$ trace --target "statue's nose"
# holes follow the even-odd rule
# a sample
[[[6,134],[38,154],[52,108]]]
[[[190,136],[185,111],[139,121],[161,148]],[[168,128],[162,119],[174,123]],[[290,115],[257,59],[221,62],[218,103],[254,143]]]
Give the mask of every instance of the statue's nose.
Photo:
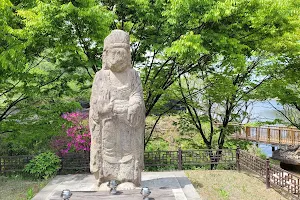
[[[122,61],[123,60],[121,56],[115,56],[113,60],[113,64],[116,64]]]

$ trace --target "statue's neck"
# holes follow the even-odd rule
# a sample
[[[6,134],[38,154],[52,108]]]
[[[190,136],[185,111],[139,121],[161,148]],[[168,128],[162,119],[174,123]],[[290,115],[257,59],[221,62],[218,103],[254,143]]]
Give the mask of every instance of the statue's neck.
[[[116,72],[110,71],[109,76],[109,78],[111,86],[115,86],[118,87],[129,84],[131,80],[129,71],[131,70],[128,67],[127,69],[121,72]]]

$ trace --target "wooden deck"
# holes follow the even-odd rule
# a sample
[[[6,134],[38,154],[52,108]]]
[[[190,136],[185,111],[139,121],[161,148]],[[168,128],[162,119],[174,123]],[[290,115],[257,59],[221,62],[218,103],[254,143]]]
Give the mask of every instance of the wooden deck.
[[[252,141],[263,143],[272,144],[293,145],[300,145],[300,130],[296,128],[284,127],[266,126],[262,126],[264,127],[243,127],[240,131],[236,132],[233,136],[237,139]]]

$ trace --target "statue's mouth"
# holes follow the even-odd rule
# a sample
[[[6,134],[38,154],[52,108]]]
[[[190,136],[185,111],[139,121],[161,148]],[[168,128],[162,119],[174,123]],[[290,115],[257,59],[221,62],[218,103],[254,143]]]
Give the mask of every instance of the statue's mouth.
[[[111,63],[111,67],[114,67],[115,68],[123,64],[125,62],[121,61],[116,61]]]
[[[110,69],[113,71],[119,72],[125,70],[126,69],[126,65],[125,65],[124,61],[121,61],[117,62],[111,63]]]

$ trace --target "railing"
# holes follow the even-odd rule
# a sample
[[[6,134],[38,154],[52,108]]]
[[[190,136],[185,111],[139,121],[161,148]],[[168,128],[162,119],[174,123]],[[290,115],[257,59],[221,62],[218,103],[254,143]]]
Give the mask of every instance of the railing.
[[[176,169],[180,170],[189,166],[200,166],[212,164],[235,164],[235,150],[228,149],[218,150],[209,149],[191,150],[181,150],[180,148],[176,151],[160,151],[144,152],[144,161],[145,167],[158,167],[161,169],[167,168]],[[66,173],[72,171],[84,171],[88,172],[89,168],[90,156],[88,152],[83,152],[79,153],[69,153],[61,157],[61,166],[60,173]],[[22,171],[25,166],[34,156],[2,156],[0,159],[0,173],[14,172],[18,172]]]
[[[31,155],[21,155],[19,156],[1,156],[0,159],[0,173],[4,173],[5,172],[7,173],[12,172],[21,171],[23,170],[25,165],[35,156]]]
[[[271,164],[270,165],[270,183],[273,185],[278,186],[282,188],[292,195],[297,197],[300,198],[300,176],[298,176],[280,168]]]
[[[291,195],[292,198],[299,199],[300,197],[300,177],[292,173],[282,169],[279,167],[269,163],[269,159],[264,160],[248,153],[244,151],[237,149],[237,169],[239,170],[241,169],[248,170],[256,174],[265,179],[266,188],[270,188],[271,185],[280,189],[281,191]]]
[[[236,132],[234,137],[237,139],[242,139],[252,141],[267,143],[272,144],[280,144],[295,145],[299,145],[300,143],[300,132],[297,128],[279,127],[274,127],[270,126],[266,127],[250,127],[246,126],[248,127],[243,127],[238,131]]]
[[[202,165],[205,164],[222,164],[235,163],[236,161],[235,162],[236,157],[235,150],[227,149],[217,150],[205,149],[202,149],[198,150],[192,150],[182,151],[182,160],[183,166],[186,165],[194,165],[196,166],[200,164]]]
[[[180,170],[189,166],[196,166],[194,167],[200,166],[216,164],[235,164],[235,150],[227,149],[218,150],[212,149],[187,150],[181,150],[180,148],[176,151],[161,151],[145,152],[144,159],[145,167],[163,167],[168,166],[171,168]]]
[[[216,150],[209,149],[191,150],[181,150],[179,147],[178,151],[161,151],[145,152],[144,157],[145,167],[158,167],[171,166],[175,169],[180,170],[189,166],[196,166],[220,164],[235,164],[238,171],[242,170],[248,170],[256,174],[265,179],[266,187],[270,188],[271,185],[279,188],[293,197],[299,199],[300,197],[300,177],[294,174],[282,169],[277,166],[270,164],[269,160],[264,160],[239,149],[235,150],[228,149]],[[70,171],[89,171],[89,153],[69,153],[62,157],[61,158],[61,174]],[[3,173],[22,171],[24,167],[34,156],[2,156],[0,159],[0,174]]]
[[[69,173],[67,172],[72,171],[77,170],[75,171],[89,172],[90,170],[90,156],[89,152],[79,152],[81,153],[75,152],[77,153],[68,153],[65,155],[60,157],[61,159],[61,168],[59,172],[60,174]]]

